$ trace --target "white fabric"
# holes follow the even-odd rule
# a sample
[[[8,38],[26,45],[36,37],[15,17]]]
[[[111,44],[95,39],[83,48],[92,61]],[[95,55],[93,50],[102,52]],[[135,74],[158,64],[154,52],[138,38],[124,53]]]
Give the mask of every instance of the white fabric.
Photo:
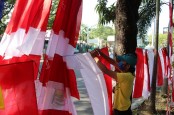
[[[17,48],[22,52],[22,53],[27,55],[32,54],[40,55],[42,54],[42,50],[44,45],[44,40],[46,32],[39,31],[41,30],[39,29],[38,29],[30,27],[28,32],[26,36],[25,37],[23,44]]]
[[[14,33],[9,34],[11,35],[4,35],[2,41],[0,45],[0,55],[3,56],[4,56],[5,53],[5,58],[12,58],[14,56],[18,56],[18,57],[22,55],[21,52],[16,48],[22,45],[25,34],[25,30],[23,29],[19,29]]]
[[[159,55],[162,68],[162,73],[164,79],[165,76],[165,67],[164,58],[165,58],[167,57],[163,57],[162,49],[160,48],[158,51]]]
[[[71,45],[69,44],[69,40],[70,39],[66,38],[65,39],[64,32],[65,31],[61,30],[59,31],[59,35],[57,35],[52,31],[50,39],[48,46],[47,53],[48,57],[52,57],[50,58],[54,57],[54,55],[55,53],[60,55],[61,56],[66,56],[73,55],[75,50],[75,48]]]
[[[76,54],[76,56],[78,60],[81,64],[83,68],[83,69],[80,70],[82,76],[84,80],[87,90],[91,103],[93,109],[94,115],[109,115],[109,114],[108,96],[106,86],[103,74],[98,67],[94,61],[94,60],[89,53],[84,53],[86,54]]]
[[[30,27],[28,32],[26,34],[24,29],[19,29],[15,32],[8,35],[5,33],[2,39],[0,46],[0,54],[1,56],[5,56],[5,59],[11,58],[15,56],[18,57],[22,56],[24,54],[28,55],[30,54],[41,55],[42,53],[43,48],[44,44],[44,39],[46,32],[42,32],[38,29],[37,29]]]
[[[71,98],[73,97],[70,96],[70,92],[68,88],[66,88],[66,94],[64,91],[64,85],[61,83],[56,82],[52,81],[48,81],[47,85],[46,86],[42,86],[42,83],[38,80],[35,81],[36,91],[37,99],[38,109],[41,110],[46,110],[50,109],[59,110],[64,110],[69,111],[73,115],[77,115],[76,110],[75,112],[75,107],[73,103]]]
[[[153,49],[147,49],[148,61],[149,66],[150,80],[150,86],[152,82],[153,69],[154,59],[154,54]]]
[[[144,78],[143,89],[142,96],[146,99],[148,99],[149,95],[150,97],[150,92],[148,90],[148,78],[149,80],[148,76],[149,74],[148,73],[148,69],[149,69],[147,65],[146,63],[145,65],[146,56],[146,52],[147,51],[143,50],[144,62]],[[147,63],[148,63],[148,62],[147,61]]]

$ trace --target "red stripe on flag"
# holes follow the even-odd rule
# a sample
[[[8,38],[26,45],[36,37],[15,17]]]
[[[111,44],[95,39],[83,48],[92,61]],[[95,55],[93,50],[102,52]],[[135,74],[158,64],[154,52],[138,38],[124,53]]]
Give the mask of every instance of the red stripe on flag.
[[[108,96],[109,107],[110,111],[110,115],[112,115],[112,78],[110,77],[106,74],[104,74],[104,77],[106,84]],[[109,63],[103,58],[101,58],[101,62],[105,65],[107,65],[105,66],[109,69],[111,69],[110,64],[111,63]],[[106,47],[104,48],[101,49],[101,50],[105,55],[109,56],[108,48]]]
[[[158,55],[157,62],[158,63],[157,66],[158,64],[157,69],[157,84],[158,86],[162,86],[163,84],[163,76],[161,63],[160,58]]]
[[[136,49],[137,59],[136,70],[136,74],[134,88],[133,98],[137,98],[142,97],[143,86],[144,80],[144,62],[143,49],[139,48]]]

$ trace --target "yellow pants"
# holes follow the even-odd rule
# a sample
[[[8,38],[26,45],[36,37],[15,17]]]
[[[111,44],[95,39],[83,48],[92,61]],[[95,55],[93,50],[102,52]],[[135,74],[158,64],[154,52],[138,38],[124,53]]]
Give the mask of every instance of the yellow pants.
[[[2,88],[0,86],[0,109],[4,109],[4,101],[2,93]]]

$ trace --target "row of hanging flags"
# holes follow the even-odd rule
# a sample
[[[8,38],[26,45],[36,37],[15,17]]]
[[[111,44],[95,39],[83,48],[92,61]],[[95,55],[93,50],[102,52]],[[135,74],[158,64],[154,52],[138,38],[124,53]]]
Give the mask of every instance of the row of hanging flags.
[[[102,73],[89,53],[79,54],[74,54],[74,51],[78,38],[79,31],[81,23],[82,11],[82,0],[60,0],[53,25],[51,34],[47,50],[44,56],[44,61],[41,69],[39,69],[41,56],[43,51],[45,37],[52,0],[16,0],[15,6],[9,23],[8,24],[0,44],[0,115],[53,115],[57,114],[64,115],[77,115],[77,113],[72,98],[80,99],[79,93],[77,87],[75,70],[79,70],[86,86],[90,100],[94,115],[112,115],[112,79]],[[137,98],[141,97],[148,98],[150,92],[154,54],[154,50],[137,48],[136,51],[138,57],[138,61],[136,67],[136,78],[134,83],[133,98]],[[168,70],[170,67],[170,56],[168,56],[166,48],[162,48],[157,52],[159,53],[158,62],[157,86],[163,86],[163,78],[170,78],[170,73]],[[110,64],[104,59],[100,58],[103,63],[110,69]],[[101,50],[107,55],[109,55],[107,47]]]

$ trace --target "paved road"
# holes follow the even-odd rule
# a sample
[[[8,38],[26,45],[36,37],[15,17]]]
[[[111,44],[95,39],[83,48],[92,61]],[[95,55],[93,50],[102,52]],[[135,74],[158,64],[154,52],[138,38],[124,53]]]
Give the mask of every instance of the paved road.
[[[78,115],[93,115],[93,112],[89,98],[85,85],[84,86],[84,81],[82,77],[81,76],[80,72],[78,71],[76,71],[76,76],[78,77],[76,77],[78,88],[80,95],[80,100],[76,100],[74,101],[77,112]]]

